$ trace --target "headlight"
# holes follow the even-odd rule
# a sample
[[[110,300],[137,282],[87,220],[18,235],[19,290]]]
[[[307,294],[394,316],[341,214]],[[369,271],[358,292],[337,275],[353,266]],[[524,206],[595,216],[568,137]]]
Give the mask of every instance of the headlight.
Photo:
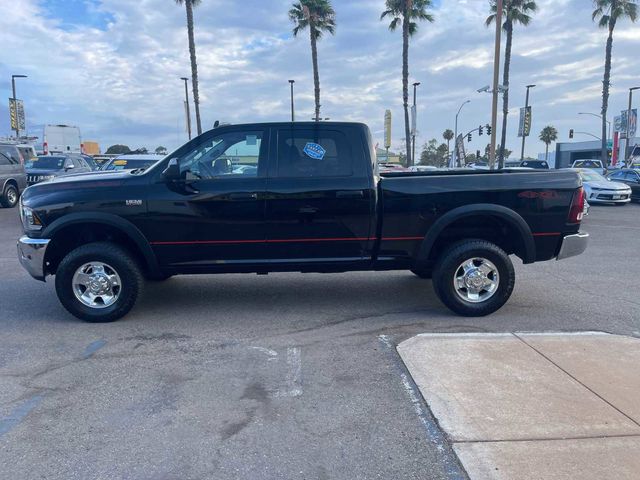
[[[23,227],[25,231],[38,231],[42,229],[42,223],[36,213],[32,209],[21,204],[20,207],[20,215]]]

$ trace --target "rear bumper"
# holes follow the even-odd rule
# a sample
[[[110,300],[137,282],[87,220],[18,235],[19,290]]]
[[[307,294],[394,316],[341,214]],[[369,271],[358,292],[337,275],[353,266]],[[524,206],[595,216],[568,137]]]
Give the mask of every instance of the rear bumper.
[[[44,281],[45,277],[44,268],[44,261],[47,247],[50,241],[49,239],[34,239],[24,236],[18,240],[17,247],[19,260],[22,265],[32,277],[38,280]]]
[[[556,260],[561,260],[582,254],[587,248],[589,238],[589,234],[585,232],[580,232],[576,234],[565,236],[562,241],[562,244]]]

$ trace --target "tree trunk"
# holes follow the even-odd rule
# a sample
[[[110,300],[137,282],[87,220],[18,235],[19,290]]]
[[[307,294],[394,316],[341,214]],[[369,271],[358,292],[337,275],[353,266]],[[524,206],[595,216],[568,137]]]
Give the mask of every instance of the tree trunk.
[[[310,34],[310,38],[312,54],[312,58],[314,81],[315,109],[315,121],[320,121],[320,87],[319,72],[318,63],[317,40],[315,33],[315,29],[312,19],[309,23]]]
[[[549,147],[550,144],[546,143],[545,143],[546,144],[545,161],[549,162],[548,161]]]
[[[200,114],[199,101],[198,77],[194,33],[193,10],[192,0],[186,0],[185,2],[186,8],[188,33],[189,47],[191,66],[192,85],[197,129],[198,136],[202,134],[202,130]]]
[[[510,65],[512,49],[513,31],[513,25],[511,20],[507,18],[506,25],[506,34],[505,57],[504,61],[503,84],[506,90],[503,95],[503,117],[501,137],[500,147],[498,159],[498,168],[501,169],[504,167],[504,153],[506,142],[507,126],[507,122],[509,106],[509,89]]]
[[[601,112],[602,116],[602,127],[601,160],[604,167],[608,166],[607,135],[607,118],[610,82],[612,56],[613,34],[615,23],[610,19],[609,33],[606,45],[605,70],[604,75],[603,85],[602,108]]]
[[[405,122],[405,129],[406,151],[407,166],[413,166],[413,160],[411,154],[411,137],[409,113],[408,100],[409,92],[408,94],[409,68],[408,64],[409,44],[409,28],[410,24],[408,0],[403,0],[403,17],[402,21],[403,29],[403,80],[403,102]]]

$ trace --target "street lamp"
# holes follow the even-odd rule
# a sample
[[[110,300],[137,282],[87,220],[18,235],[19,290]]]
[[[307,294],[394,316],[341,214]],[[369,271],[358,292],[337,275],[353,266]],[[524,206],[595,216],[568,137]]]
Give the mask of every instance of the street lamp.
[[[527,114],[529,106],[529,93],[531,88],[535,88],[536,86],[535,84],[531,84],[526,86],[526,92],[525,113],[525,119]],[[524,157],[525,145],[526,137],[524,129],[523,130],[522,140],[521,155],[521,162],[524,161]]]
[[[16,93],[15,78],[29,78],[25,75],[20,75],[11,75],[12,83],[12,96],[14,107],[16,126],[15,130],[16,134],[16,140],[18,140],[20,136],[20,131],[19,129],[20,125],[18,117],[18,113]]]
[[[454,156],[455,162],[453,162],[453,167],[457,166],[458,160],[458,155],[457,157],[458,149],[458,118],[461,111],[463,107],[472,101],[468,100],[464,101],[458,110],[458,111],[455,118],[455,129],[454,152]]]
[[[640,87],[633,87],[629,89],[629,101],[627,115],[627,129],[626,133],[625,156],[625,162],[626,166],[628,166],[630,154],[631,152],[629,147],[631,141],[630,137],[631,123],[632,103],[633,97],[633,91],[640,89]]]
[[[412,132],[412,154],[411,158],[414,165],[416,164],[415,156],[416,146],[416,140],[417,118],[417,88],[421,83],[416,81],[413,85],[413,116],[412,121],[413,119]]]
[[[496,148],[497,130],[498,102],[498,94],[500,67],[501,39],[503,10],[504,0],[496,0],[496,14],[495,19],[496,25],[494,59],[493,85],[492,98],[492,110],[491,125],[492,129],[490,146],[489,165],[491,170],[495,169]],[[504,158],[501,155],[501,160]],[[499,165],[501,168],[503,165]]]
[[[602,120],[602,115],[597,114],[593,113],[585,112],[581,112],[577,114],[580,115],[588,115],[596,117]],[[612,122],[611,122],[607,120],[607,124],[609,125],[609,138],[611,138],[611,134]]]
[[[288,81],[290,85],[290,91],[291,115],[291,122],[295,122],[294,98],[294,88],[295,80],[288,80]]]
[[[192,137],[191,128],[190,109],[189,104],[188,85],[189,78],[185,77],[180,78],[184,81],[185,91],[185,106],[186,122],[189,141]]]

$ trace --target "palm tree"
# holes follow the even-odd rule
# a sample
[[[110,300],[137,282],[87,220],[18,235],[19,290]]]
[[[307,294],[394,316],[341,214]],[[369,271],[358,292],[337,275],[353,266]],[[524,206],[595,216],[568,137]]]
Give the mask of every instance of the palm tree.
[[[318,63],[317,40],[319,40],[325,32],[335,35],[335,12],[329,0],[300,0],[295,3],[289,11],[289,18],[295,25],[292,35],[296,36],[302,31],[309,27],[314,81],[315,105],[315,120],[320,121],[320,85]]]
[[[411,157],[411,137],[408,101],[409,93],[408,89],[409,73],[408,59],[409,47],[409,37],[414,35],[418,31],[418,26],[415,20],[433,22],[435,17],[426,10],[432,6],[431,0],[386,0],[386,9],[381,15],[380,19],[382,20],[387,17],[392,17],[389,26],[390,31],[394,31],[402,24],[403,42],[403,70],[402,74],[403,90],[403,101],[405,121],[405,136],[407,155],[407,165],[413,165],[413,160]]]
[[[635,0],[594,0],[594,5],[595,9],[592,15],[593,22],[599,19],[599,28],[608,28],[608,36],[606,44],[605,63],[605,67],[603,84],[602,107],[602,134],[601,157],[603,165],[607,165],[608,161],[607,140],[607,117],[611,72],[613,37],[615,27],[619,20],[628,18],[634,23],[638,16],[638,6]]]
[[[450,152],[450,142],[454,137],[455,136],[454,132],[450,129],[446,129],[443,133],[443,138],[446,140],[447,144],[447,158],[449,158]]]
[[[498,167],[503,169],[504,163],[504,147],[506,143],[507,122],[509,99],[509,83],[514,24],[520,24],[527,27],[532,19],[531,15],[537,11],[537,3],[533,0],[505,0],[503,4],[503,14],[504,22],[502,27],[506,34],[505,57],[504,61],[503,84],[506,88],[503,94],[503,117]],[[490,7],[491,12],[485,23],[488,28],[495,21],[497,10],[497,4],[496,0],[491,0]]]
[[[556,128],[552,126],[545,126],[540,133],[539,138],[546,145],[545,160],[548,161],[549,147],[551,143],[556,141],[558,137],[558,132]]]
[[[201,3],[201,0],[175,0],[176,4],[181,5],[185,4],[186,10],[189,47],[191,66],[192,73],[191,71],[193,96],[194,100],[196,120],[197,130],[199,136],[202,132],[199,104],[198,71],[197,70],[196,55],[194,34],[193,7],[194,7]]]

